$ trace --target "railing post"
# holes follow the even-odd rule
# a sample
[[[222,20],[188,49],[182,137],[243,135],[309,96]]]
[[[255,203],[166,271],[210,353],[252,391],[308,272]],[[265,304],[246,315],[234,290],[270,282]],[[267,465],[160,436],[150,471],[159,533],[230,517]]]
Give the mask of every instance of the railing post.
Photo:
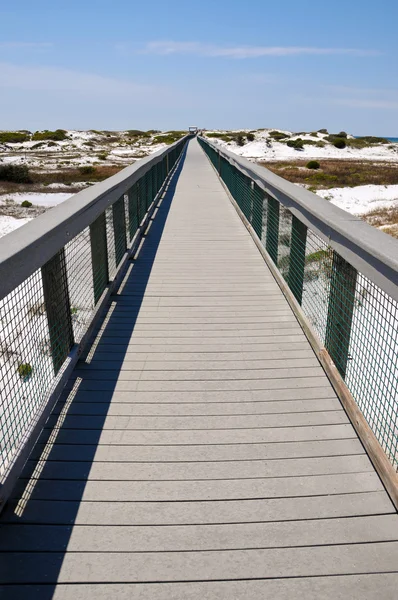
[[[120,196],[122,197],[112,205],[113,223],[114,234],[115,252],[115,260],[116,266],[120,264],[121,259],[122,259],[127,247],[126,238],[126,228],[125,209],[124,196]]]
[[[107,244],[106,227],[106,220],[105,213],[102,213],[90,226],[90,237],[91,251],[92,269],[94,296],[94,303],[97,304],[109,281]]]
[[[41,268],[45,305],[49,331],[51,353],[55,375],[58,373],[63,363],[67,357],[74,343],[72,319],[67,277],[67,269],[66,264],[65,249],[62,248],[46,263]]]
[[[267,224],[266,246],[266,250],[275,264],[277,264],[278,256],[279,225],[279,213],[280,211],[279,202],[275,199],[269,196],[268,197]]]
[[[128,200],[129,222],[129,242],[131,242],[138,228],[140,220],[139,219],[138,193],[138,181],[129,189],[128,194]]]
[[[307,227],[298,218],[293,215],[292,220],[291,242],[288,278],[288,285],[300,306],[302,301],[304,278],[307,231]]]
[[[325,340],[325,345],[341,376],[345,378],[349,353],[349,349],[353,312],[354,308],[357,271],[335,251],[333,251],[329,301]]]
[[[252,203],[252,212],[253,216],[252,221],[252,225],[255,232],[259,239],[262,240],[263,213],[264,194],[259,189],[254,183],[251,187]]]
[[[147,212],[150,203],[150,199],[152,191],[152,178],[151,173],[149,170],[146,175],[146,190],[145,199],[146,197],[145,206],[145,212]]]

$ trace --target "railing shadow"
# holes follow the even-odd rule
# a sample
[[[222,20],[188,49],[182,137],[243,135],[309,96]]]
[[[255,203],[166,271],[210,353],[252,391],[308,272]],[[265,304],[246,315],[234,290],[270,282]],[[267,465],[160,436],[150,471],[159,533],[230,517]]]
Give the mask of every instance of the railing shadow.
[[[186,148],[153,215],[139,250],[138,257],[130,262],[118,292],[112,297],[106,314],[88,346],[88,352],[79,362],[45,428],[42,432],[10,500],[0,519],[0,581],[21,582],[19,586],[0,587],[2,598],[41,600],[51,600],[68,550],[77,551],[74,533],[76,520],[84,502],[94,501],[86,489],[98,449],[104,442],[104,426],[122,366],[144,297],[158,248],[173,199],[177,182],[185,160]],[[105,379],[97,360],[111,360],[111,376]],[[115,330],[115,324],[119,334],[115,346],[105,343],[105,338]],[[120,331],[120,316],[122,311],[124,328]],[[96,480],[100,485],[107,486],[107,480]],[[123,296],[124,285],[129,291]],[[76,527],[84,527],[80,520]],[[101,552],[101,544],[94,550]],[[84,533],[77,537],[84,540]]]

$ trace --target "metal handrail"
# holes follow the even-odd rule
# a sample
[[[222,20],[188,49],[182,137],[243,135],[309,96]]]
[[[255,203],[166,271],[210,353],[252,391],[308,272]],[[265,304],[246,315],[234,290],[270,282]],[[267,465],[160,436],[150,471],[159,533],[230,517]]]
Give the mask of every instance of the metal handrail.
[[[191,137],[187,135],[166,148],[162,149],[124,169],[115,175],[76,194],[61,204],[0,239],[0,299],[3,298],[46,262],[77,235],[93,222],[109,207],[113,204],[122,196],[155,165],[159,163],[166,157],[180,144]]]
[[[161,198],[191,136],[187,135],[168,147],[128,167],[105,181],[78,193],[68,200],[8,235],[0,239],[0,512],[44,423],[70,375],[112,294],[117,289],[129,260],[136,249],[153,213]]]
[[[203,137],[199,137],[199,141],[229,193],[237,210],[283,291],[359,433],[365,431],[361,438],[375,463],[383,464],[382,472],[391,474],[383,478],[398,506],[398,480],[393,471],[398,465],[398,241],[308,191],[285,180],[266,169],[233,154]]]
[[[326,200],[307,190],[291,183],[267,169],[235,154],[203,137],[198,137],[243,174],[255,182],[257,186],[269,195],[277,200],[310,229],[315,232],[348,262],[359,271],[368,277],[393,298],[398,301],[398,240],[371,226],[357,217],[335,206]]]

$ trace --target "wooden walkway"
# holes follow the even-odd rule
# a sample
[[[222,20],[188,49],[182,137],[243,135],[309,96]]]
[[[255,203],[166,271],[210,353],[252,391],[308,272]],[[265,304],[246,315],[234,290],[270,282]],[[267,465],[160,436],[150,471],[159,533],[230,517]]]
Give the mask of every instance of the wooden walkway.
[[[253,600],[302,598],[308,599],[396,599],[398,586],[398,520],[395,510],[300,327],[202,150],[194,139],[162,203],[87,356],[80,364],[41,436],[0,524],[0,598],[39,600],[118,599],[127,600]]]

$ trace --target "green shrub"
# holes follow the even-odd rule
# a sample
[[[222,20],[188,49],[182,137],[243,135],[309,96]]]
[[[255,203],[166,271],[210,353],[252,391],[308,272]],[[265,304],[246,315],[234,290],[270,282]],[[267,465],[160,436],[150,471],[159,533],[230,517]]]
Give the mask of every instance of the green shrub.
[[[274,131],[269,132],[269,136],[275,140],[275,141],[279,141],[285,139],[289,137],[289,134],[284,133],[279,131],[274,130]]]
[[[108,156],[108,154],[106,153],[102,153],[98,154],[98,159],[101,160],[106,160]]]
[[[355,139],[371,144],[387,144],[390,142],[385,138],[381,137],[369,136],[363,136]]]
[[[316,170],[320,168],[320,164],[319,162],[315,160],[312,160],[307,163],[306,168],[309,169]]]
[[[26,200],[21,203],[21,207],[25,208],[29,208],[32,207],[32,203],[29,201]]]
[[[28,379],[31,375],[33,370],[31,365],[28,363],[23,363],[18,366],[17,371],[19,375],[22,379]]]
[[[182,138],[186,133],[181,131],[171,131],[154,137],[154,138],[152,142],[153,146],[155,144],[164,143],[168,145],[170,145]]]
[[[255,135],[252,133],[248,133],[246,137],[247,137],[248,142],[251,142],[255,140]]]
[[[23,164],[22,165],[8,164],[0,165],[0,181],[8,181],[16,183],[33,183],[27,165]]]
[[[295,140],[288,140],[287,142],[287,146],[290,147],[291,147],[297,150],[302,150],[304,146],[304,143],[302,139],[300,138],[299,138]]]
[[[216,132],[207,132],[206,135],[206,137],[211,138],[211,139],[214,138],[220,139],[221,137],[226,135],[227,134],[223,134]]]
[[[94,174],[96,170],[95,167],[94,167],[90,165],[86,165],[88,166],[83,166],[79,167],[79,170],[81,174],[85,175]]]
[[[29,140],[30,139],[30,135],[26,132],[17,132],[19,131],[11,132],[6,131],[4,132],[0,132],[0,143],[21,143]]]
[[[336,139],[333,144],[335,148],[342,149],[346,148],[346,141],[342,138],[336,138]]]
[[[68,139],[67,132],[61,129],[58,129],[54,131],[45,130],[43,131],[36,131],[32,136],[33,141],[49,140],[58,141],[62,141]]]
[[[310,184],[317,184],[331,187],[338,181],[338,177],[336,175],[332,175],[322,172],[317,171],[313,173],[312,172],[311,176],[306,178],[306,182]]]
[[[343,131],[342,131],[337,134],[336,133],[336,137],[343,138],[347,139],[347,133]]]
[[[126,132],[129,136],[134,137],[140,137],[144,135],[147,135],[147,133],[140,130],[127,130]]]
[[[245,139],[244,135],[240,134],[238,134],[235,139],[236,142],[238,146],[244,146],[245,144]]]
[[[328,130],[326,129],[321,129],[317,131],[319,132],[317,133],[328,134]]]

